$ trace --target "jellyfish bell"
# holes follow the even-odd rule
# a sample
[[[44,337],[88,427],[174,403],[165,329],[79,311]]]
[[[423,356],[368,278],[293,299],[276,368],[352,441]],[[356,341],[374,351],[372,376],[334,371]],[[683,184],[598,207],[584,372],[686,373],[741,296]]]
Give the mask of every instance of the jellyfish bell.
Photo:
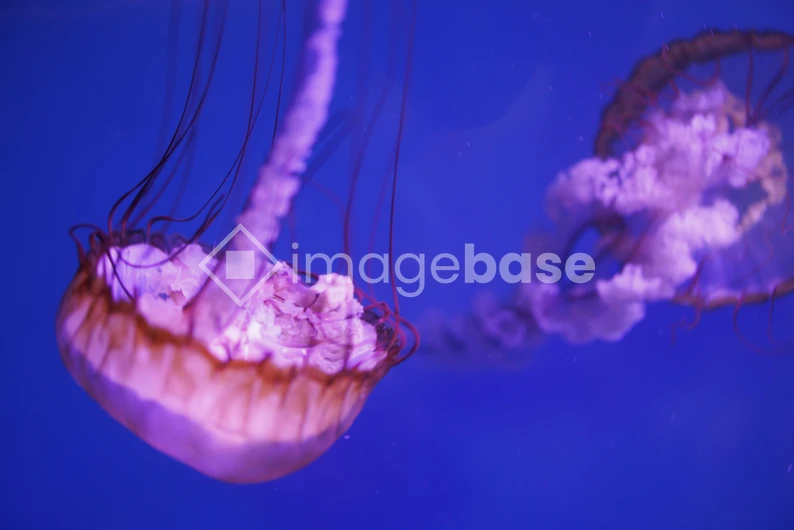
[[[700,311],[772,301],[794,289],[794,247],[791,235],[789,166],[792,162],[791,139],[794,133],[790,110],[794,97],[794,73],[789,62],[794,46],[794,36],[782,32],[733,31],[706,31],[693,38],[669,43],[657,54],[641,59],[605,108],[596,137],[593,157],[580,161],[558,175],[547,191],[547,210],[570,246],[587,231],[597,234],[591,248],[597,262],[597,277],[583,288],[568,292],[556,285],[526,285],[521,299],[545,332],[559,334],[572,343],[619,340],[644,318],[648,302],[667,301],[689,305]],[[702,65],[712,65],[708,76],[696,72]],[[729,86],[729,81],[740,81],[737,87]]]
[[[193,328],[219,329],[218,321],[198,318],[184,306],[197,297],[206,277],[197,265],[207,255],[199,245],[190,245],[176,258],[145,243],[94,252],[89,250],[68,290],[59,311],[57,329],[63,361],[77,382],[114,418],[157,449],[214,478],[234,482],[258,482],[283,477],[319,457],[351,425],[372,389],[397,359],[402,344],[392,338],[391,330],[366,315],[347,278],[331,275],[307,287],[289,271],[274,275],[210,341],[193,332]]]
[[[317,136],[326,120],[336,75],[336,48],[347,6],[346,0],[320,0],[315,4],[312,30],[303,43],[299,85],[280,123],[269,154],[228,242],[229,251],[203,246],[197,239],[218,215],[224,200],[214,202],[197,232],[183,239],[153,230],[155,222],[176,221],[172,216],[155,217],[142,229],[135,229],[134,219],[143,217],[158,186],[171,183],[161,163],[127,196],[130,202],[119,223],[113,223],[113,207],[107,230],[93,229],[86,248],[79,244],[79,266],[62,299],[56,319],[56,334],[63,362],[76,382],[112,417],[157,450],[213,478],[236,483],[264,482],[286,476],[318,458],[351,426],[377,382],[409,354],[400,316],[381,301],[367,304],[349,277],[330,273],[307,282],[286,263],[271,259],[269,254],[300,185],[300,177]],[[252,96],[249,116],[255,116],[257,98]],[[183,129],[174,136],[191,137]],[[176,148],[163,157],[173,159]]]

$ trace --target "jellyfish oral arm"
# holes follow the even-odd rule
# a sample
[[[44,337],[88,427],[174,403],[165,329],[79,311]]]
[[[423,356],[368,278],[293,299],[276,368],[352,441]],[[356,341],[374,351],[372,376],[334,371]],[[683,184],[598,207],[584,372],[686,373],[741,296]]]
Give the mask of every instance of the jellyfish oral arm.
[[[300,186],[300,174],[305,170],[308,157],[320,131],[326,122],[334,88],[338,63],[337,46],[347,6],[347,0],[318,0],[315,15],[315,27],[303,44],[299,67],[302,74],[295,93],[286,111],[266,162],[262,167],[244,209],[238,217],[238,226],[248,234],[249,238],[234,238],[230,240],[230,247],[242,250],[251,250],[250,241],[256,241],[259,248],[270,248],[278,237],[282,219],[288,212]],[[201,323],[192,331],[206,343],[216,342],[239,318],[239,306],[220,285],[208,281],[197,295],[190,310],[196,322]],[[259,266],[244,291],[253,292],[261,278],[266,277],[277,264],[266,262]],[[224,266],[217,261],[215,266]]]
[[[278,238],[281,219],[288,213],[292,201],[300,186],[299,176],[306,168],[306,163],[318,135],[327,120],[329,106],[332,97],[338,60],[336,48],[347,5],[347,0],[320,0],[317,11],[318,27],[304,44],[302,66],[305,73],[294,99],[288,110],[267,161],[260,171],[258,179],[250,195],[248,204],[238,218],[238,222],[245,226],[267,248]]]

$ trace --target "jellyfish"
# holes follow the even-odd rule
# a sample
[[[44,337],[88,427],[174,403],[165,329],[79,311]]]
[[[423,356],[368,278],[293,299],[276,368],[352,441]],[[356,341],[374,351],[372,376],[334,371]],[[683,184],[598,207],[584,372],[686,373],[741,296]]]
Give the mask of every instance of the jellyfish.
[[[63,297],[56,317],[56,334],[62,360],[72,377],[109,415],[155,449],[211,478],[232,483],[259,483],[287,476],[317,459],[351,426],[376,384],[396,365],[412,353],[404,327],[407,323],[385,303],[367,299],[348,276],[332,273],[306,280],[270,253],[307,170],[307,161],[327,118],[338,64],[337,45],[347,7],[347,0],[318,0],[311,9],[311,27],[302,44],[298,82],[290,104],[280,118],[271,148],[230,237],[212,250],[198,240],[229,200],[217,191],[205,205],[205,219],[191,236],[175,236],[156,227],[185,220],[168,215],[149,216],[152,203],[174,181],[168,163],[180,162],[185,151],[191,149],[200,110],[210,85],[196,82],[203,72],[212,80],[228,5],[207,0],[203,1],[200,40],[209,51],[211,68],[200,71],[198,53],[185,109],[172,140],[155,169],[111,208],[107,230],[91,226],[85,248],[72,230],[78,249],[78,268]],[[221,184],[235,183],[261,104],[255,81],[249,108],[247,134],[234,166]],[[281,4],[280,31],[285,31],[286,3]],[[113,214],[126,203],[126,209],[118,222]],[[260,1],[257,37],[259,43],[262,17]]]
[[[445,352],[473,343],[485,350],[526,351],[543,337],[558,336],[570,344],[586,344],[595,341],[618,342],[644,319],[648,303],[680,304],[695,308],[695,320],[674,326],[672,330],[695,325],[703,312],[726,306],[734,307],[734,326],[741,341],[755,351],[774,352],[790,351],[793,344],[781,342],[772,331],[771,316],[775,301],[794,290],[794,249],[789,172],[794,121],[786,113],[794,103],[794,75],[790,64],[794,35],[775,31],[707,30],[689,39],[668,43],[660,52],[641,59],[605,107],[595,136],[594,154],[559,173],[546,190],[546,211],[556,231],[531,233],[524,243],[524,252],[551,252],[563,261],[584,249],[594,260],[589,281],[539,281],[527,274],[509,302],[498,301],[488,294],[474,302],[475,310],[451,324],[435,318],[423,324],[424,345]],[[765,345],[747,338],[738,324],[739,309],[747,304],[770,304]]]

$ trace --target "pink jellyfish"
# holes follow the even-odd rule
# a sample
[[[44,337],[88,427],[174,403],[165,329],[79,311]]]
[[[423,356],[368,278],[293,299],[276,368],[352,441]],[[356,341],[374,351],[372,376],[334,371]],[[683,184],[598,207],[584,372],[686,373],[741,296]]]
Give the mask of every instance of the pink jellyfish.
[[[794,121],[785,113],[794,103],[794,76],[790,62],[794,36],[776,31],[708,31],[689,39],[669,43],[658,53],[640,60],[627,81],[622,82],[604,110],[596,137],[594,155],[559,173],[546,192],[547,213],[558,229],[554,235],[534,234],[526,239],[527,251],[556,253],[562,260],[587,245],[596,267],[590,280],[583,283],[543,282],[528,275],[510,302],[477,301],[473,314],[453,322],[435,320],[425,324],[423,346],[445,352],[474,343],[490,352],[524,350],[541,336],[557,335],[573,345],[599,340],[616,343],[644,318],[647,304],[657,302],[685,304],[700,312],[728,305],[734,307],[734,324],[743,342],[760,351],[786,351],[793,347],[777,340],[771,330],[771,315],[776,299],[794,290],[794,242],[792,236],[790,163]],[[739,307],[750,304],[769,303],[768,345],[762,348],[738,330]],[[738,93],[732,92],[727,83],[739,81]],[[697,73],[699,67],[708,69],[708,75]]]
[[[299,84],[283,118],[266,161],[223,253],[205,248],[196,240],[225,204],[222,198],[213,203],[198,232],[186,239],[154,232],[153,224],[175,220],[168,216],[152,217],[144,229],[133,229],[172,178],[164,169],[180,145],[188,145],[206,90],[193,83],[183,118],[160,164],[111,209],[107,231],[93,227],[86,250],[78,243],[79,265],[57,312],[56,332],[63,362],[77,383],[111,416],[156,449],[212,478],[235,483],[264,482],[288,475],[318,458],[351,426],[374,387],[392,367],[409,355],[400,317],[384,303],[365,304],[348,276],[326,274],[307,284],[286,264],[265,259],[298,190],[309,154],[326,119],[334,85],[338,59],[336,49],[346,11],[346,0],[319,0],[314,13],[314,25],[303,43]],[[201,41],[209,41],[210,4],[204,1]],[[258,112],[253,93],[250,106],[248,138]],[[119,223],[114,223],[114,212],[125,200],[130,202]],[[220,43],[220,36],[212,58],[211,78]]]

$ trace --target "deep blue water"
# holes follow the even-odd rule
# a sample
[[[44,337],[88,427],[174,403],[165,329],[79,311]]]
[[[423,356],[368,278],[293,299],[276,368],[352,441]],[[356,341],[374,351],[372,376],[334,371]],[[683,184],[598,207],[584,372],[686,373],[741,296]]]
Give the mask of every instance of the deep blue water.
[[[317,462],[284,479],[254,487],[218,483],[154,451],[108,417],[72,380],[59,359],[54,333],[55,310],[77,264],[67,227],[78,222],[104,223],[111,203],[146,172],[154,157],[166,89],[167,2],[5,0],[0,8],[0,179],[3,185],[3,355],[0,529],[124,529],[128,528],[263,529],[313,528],[380,529],[602,528],[619,529],[794,529],[794,355],[760,357],[742,346],[731,328],[731,308],[707,315],[695,330],[670,341],[670,324],[692,313],[660,304],[620,343],[573,347],[553,339],[531,353],[532,365],[520,370],[459,369],[417,355],[387,375],[347,435]],[[542,222],[543,191],[557,172],[589,154],[607,81],[627,75],[634,61],[670,40],[690,36],[706,26],[794,30],[794,5],[766,0],[752,2],[622,1],[614,3],[443,0],[419,3],[413,65],[398,188],[395,245],[402,252],[462,252],[464,242],[495,253],[516,251],[524,234]],[[239,74],[250,70],[253,2],[241,0],[232,9],[213,105],[206,112],[195,174],[184,200],[196,205],[240,142],[250,79]],[[372,32],[371,102],[383,85],[392,87],[381,126],[374,133],[363,175],[356,238],[366,241],[381,180],[393,142],[402,78],[385,84],[389,3],[375,2]],[[304,249],[340,250],[340,224],[334,208],[316,190],[299,201],[298,236]],[[333,105],[337,111],[353,105],[363,5],[354,1],[341,46],[340,82]],[[405,315],[416,316],[430,306],[452,313],[466,310],[477,288],[459,284],[429,285],[423,295],[402,301]],[[338,194],[343,188],[349,153],[343,148],[317,174]],[[301,22],[299,5],[290,2],[288,62],[294,63]],[[268,131],[260,134],[244,170],[246,187],[266,151]],[[794,311],[791,301],[780,301],[775,318],[784,333]],[[747,310],[744,326],[766,326],[765,311]],[[208,238],[221,238],[231,225],[233,212],[221,219]],[[193,51],[187,34],[181,65]],[[404,26],[399,57],[404,61]]]

